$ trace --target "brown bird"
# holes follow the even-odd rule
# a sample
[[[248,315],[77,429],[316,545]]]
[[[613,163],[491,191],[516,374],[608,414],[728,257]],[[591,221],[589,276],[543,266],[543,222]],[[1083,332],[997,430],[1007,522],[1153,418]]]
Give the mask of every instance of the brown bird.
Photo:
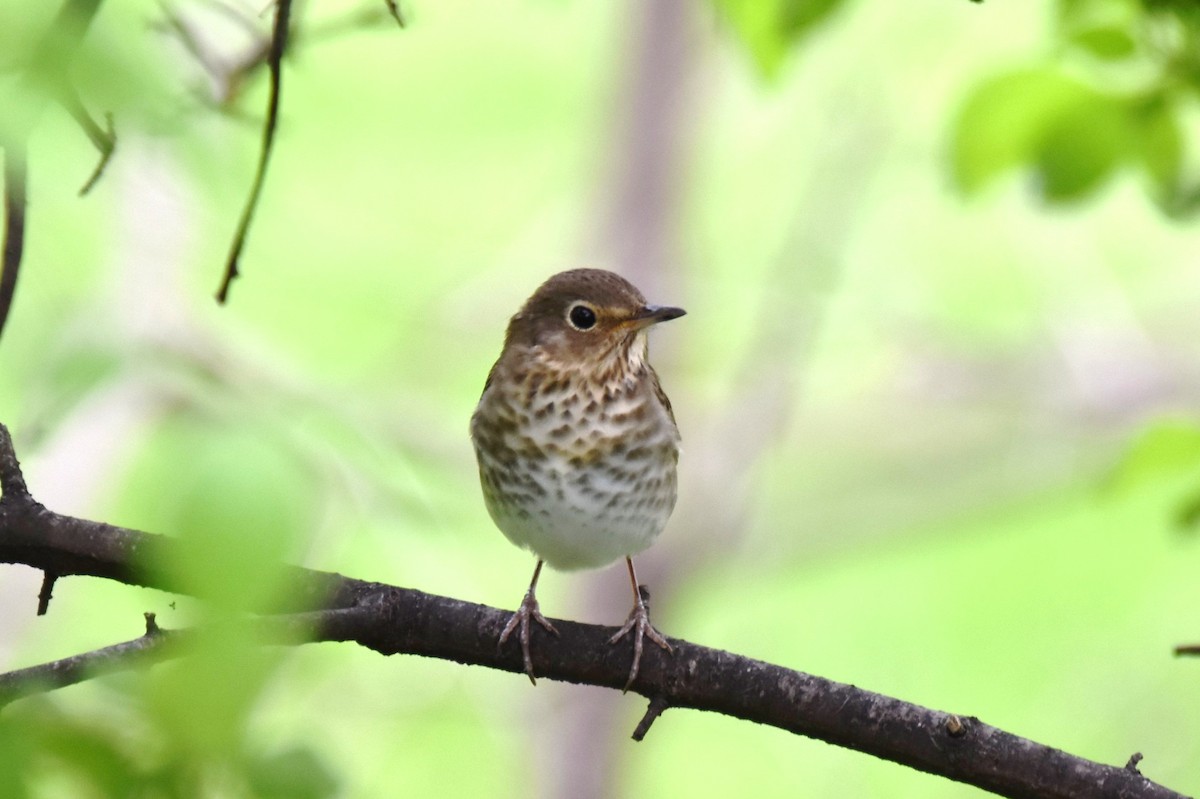
[[[530,652],[531,619],[556,636],[558,632],[540,611],[535,590],[544,563],[561,570],[598,568],[624,557],[633,589],[634,605],[625,624],[609,641],[614,644],[632,632],[633,658],[626,690],[638,675],[644,637],[671,653],[669,642],[651,626],[631,559],[651,545],[664,528],[676,502],[679,435],[671,405],[647,359],[647,328],[685,314],[681,308],[650,305],[635,287],[615,273],[589,268],[558,273],[539,287],[509,323],[502,353],[490,372],[470,425],[485,502],[493,521],[510,541],[538,557],[529,590],[499,637],[499,647],[518,629],[526,674],[535,681]]]

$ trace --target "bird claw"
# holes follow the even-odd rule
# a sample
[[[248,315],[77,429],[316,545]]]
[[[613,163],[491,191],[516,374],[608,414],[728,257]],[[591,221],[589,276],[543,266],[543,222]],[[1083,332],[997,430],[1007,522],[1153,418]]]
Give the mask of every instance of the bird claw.
[[[500,635],[497,646],[498,652],[513,632],[519,628],[519,639],[522,651],[524,670],[531,682],[536,685],[536,680],[534,675],[530,651],[531,619],[556,636],[559,634],[557,630],[541,612],[536,598],[531,592],[527,592],[517,611],[513,613]]]
[[[608,640],[610,645],[615,644],[632,631],[633,645],[633,660],[628,679],[622,691],[627,692],[635,680],[639,672],[644,638],[648,638],[669,654],[673,654],[673,649],[667,640],[650,623],[648,609],[644,603],[638,602],[632,610],[624,626]]]

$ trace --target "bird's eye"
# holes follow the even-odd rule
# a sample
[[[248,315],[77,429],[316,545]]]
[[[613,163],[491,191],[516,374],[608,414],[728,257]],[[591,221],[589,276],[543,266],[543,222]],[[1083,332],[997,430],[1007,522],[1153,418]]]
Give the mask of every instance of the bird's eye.
[[[586,305],[579,304],[572,306],[568,313],[568,320],[573,327],[579,330],[588,330],[595,326],[597,320],[595,312]]]

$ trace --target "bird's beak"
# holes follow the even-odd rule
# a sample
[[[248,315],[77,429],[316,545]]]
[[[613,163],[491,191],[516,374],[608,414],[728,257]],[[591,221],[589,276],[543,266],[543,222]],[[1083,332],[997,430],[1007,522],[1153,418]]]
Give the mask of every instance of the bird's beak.
[[[629,323],[636,329],[640,330],[658,323],[678,318],[686,314],[684,309],[676,307],[651,305],[647,305],[638,311],[630,318]]]

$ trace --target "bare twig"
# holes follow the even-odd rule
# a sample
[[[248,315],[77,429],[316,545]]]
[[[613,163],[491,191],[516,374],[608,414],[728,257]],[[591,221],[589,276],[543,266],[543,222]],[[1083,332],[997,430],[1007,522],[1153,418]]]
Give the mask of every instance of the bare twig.
[[[656,696],[651,699],[646,712],[641,720],[636,727],[632,735],[632,739],[636,741],[642,741],[654,722],[665,710],[669,708],[669,703],[662,697]]]
[[[80,196],[84,196],[91,190],[102,175],[113,155],[116,145],[116,134],[112,113],[105,113],[105,127],[101,127],[92,117],[87,110],[74,87],[67,85],[59,94],[59,101],[85,133],[100,154],[100,158],[92,172],[79,191]]]
[[[24,141],[13,141],[4,146],[4,197],[5,215],[3,256],[0,262],[0,333],[2,333],[11,309],[24,249],[24,234],[26,221],[27,169],[27,155]]]
[[[164,630],[157,625],[155,613],[145,613],[145,634],[132,640],[35,666],[0,674],[0,709],[17,700],[70,686],[104,675],[143,668],[183,655],[187,652],[186,643],[196,635],[196,630]],[[362,628],[371,608],[365,607],[337,609],[250,620],[251,632],[265,644],[288,645],[307,642],[351,640]]]
[[[239,261],[262,189],[275,137],[281,88],[282,59],[286,48],[290,22],[291,0],[276,0],[276,11],[268,60],[270,72],[270,87],[266,117],[264,123],[259,159],[250,193],[242,213],[227,260],[224,274],[216,296],[217,301],[222,304],[226,302],[232,281],[239,275]]]
[[[27,143],[29,134],[41,108],[35,104],[25,109],[18,109],[19,117],[11,139],[0,143],[4,150],[4,195],[5,215],[3,257],[0,261],[0,333],[2,333],[12,307],[18,275],[23,256],[26,221],[28,169],[27,158]],[[81,41],[100,5],[100,0],[66,0],[51,25],[34,50],[23,79],[26,87],[48,82],[60,97],[67,89],[66,66]]]
[[[203,40],[199,27],[183,15],[175,13],[169,6],[164,5],[164,29],[173,34],[186,51],[191,55],[216,86],[216,102],[223,108],[232,105],[249,76],[268,60],[271,48],[270,40],[260,35],[258,29],[239,12],[221,3],[212,3],[213,7],[245,29],[252,40],[252,46],[231,63],[215,54]]]
[[[406,22],[400,10],[398,0],[384,0],[389,13],[401,29],[406,26]]]
[[[46,615],[51,598],[52,600],[53,589],[58,578],[58,575],[50,571],[46,571],[43,575],[43,580],[41,589],[38,595],[37,615],[40,616]]]
[[[166,648],[174,639],[174,635],[160,630],[157,634],[147,634],[126,642],[51,662],[0,674],[0,709],[19,699],[76,684],[101,675],[143,667],[149,663],[165,659]]]

